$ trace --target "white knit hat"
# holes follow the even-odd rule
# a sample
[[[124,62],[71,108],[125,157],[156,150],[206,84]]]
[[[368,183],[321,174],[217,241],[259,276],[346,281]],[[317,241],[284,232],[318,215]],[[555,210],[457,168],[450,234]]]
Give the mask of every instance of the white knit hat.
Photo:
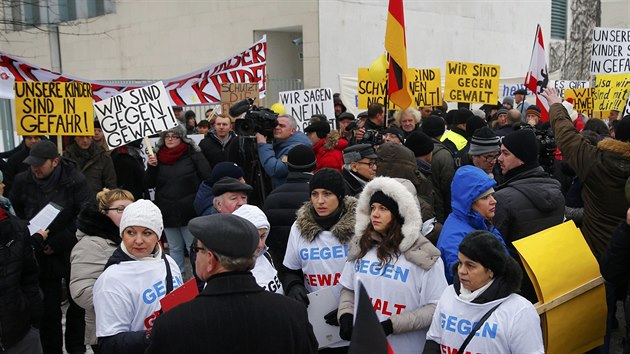
[[[231,214],[241,217],[249,221],[258,229],[262,228],[266,229],[265,238],[269,234],[270,228],[270,224],[266,216],[263,211],[259,208],[253,205],[245,204],[240,207]]]
[[[162,234],[164,228],[163,223],[162,214],[160,210],[152,201],[141,199],[128,205],[124,210],[120,223],[120,231],[121,237],[125,229],[130,226],[141,226],[150,229],[156,233],[159,238]]]

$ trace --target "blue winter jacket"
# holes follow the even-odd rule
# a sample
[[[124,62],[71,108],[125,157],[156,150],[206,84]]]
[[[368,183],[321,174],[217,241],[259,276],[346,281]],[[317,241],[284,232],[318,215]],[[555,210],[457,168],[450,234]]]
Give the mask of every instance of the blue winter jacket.
[[[258,150],[259,158],[263,168],[267,175],[271,177],[272,183],[272,188],[274,188],[285,183],[288,172],[288,166],[286,162],[286,157],[290,149],[295,145],[302,144],[311,147],[312,145],[311,140],[303,133],[297,130],[293,135],[283,142],[274,142],[274,144],[258,144]]]
[[[472,209],[472,205],[475,200],[480,195],[496,185],[496,181],[492,178],[484,171],[474,166],[467,165],[459,168],[455,174],[451,186],[452,193],[451,198],[452,211],[448,216],[445,222],[437,243],[437,246],[440,251],[445,267],[446,278],[449,284],[453,283],[452,266],[458,262],[458,249],[461,242],[466,235],[471,232],[477,230],[485,230],[494,234],[501,242],[505,246],[503,238],[497,229],[493,225],[489,229],[484,218],[477,212]]]

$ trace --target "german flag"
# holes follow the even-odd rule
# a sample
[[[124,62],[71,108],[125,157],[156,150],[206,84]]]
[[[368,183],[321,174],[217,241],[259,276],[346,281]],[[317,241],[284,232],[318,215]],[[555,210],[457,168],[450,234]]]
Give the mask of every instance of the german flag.
[[[388,96],[390,101],[394,103],[402,109],[405,109],[411,106],[412,100],[409,90],[409,84],[407,76],[407,68],[406,39],[404,17],[403,0],[389,0],[389,4],[385,40],[385,48],[389,55],[388,86]]]

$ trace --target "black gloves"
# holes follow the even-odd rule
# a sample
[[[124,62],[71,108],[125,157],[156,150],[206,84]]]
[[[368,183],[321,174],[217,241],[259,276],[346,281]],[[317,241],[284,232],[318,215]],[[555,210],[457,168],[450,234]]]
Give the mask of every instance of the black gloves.
[[[388,336],[393,333],[393,325],[391,319],[387,319],[387,320],[381,322],[381,324],[385,333],[386,336]]]
[[[294,284],[288,291],[286,295],[289,297],[294,299],[305,304],[305,306],[309,306],[310,302],[307,295],[308,293],[304,285],[300,284]]]
[[[340,331],[339,332],[340,337],[345,340],[350,340],[352,335],[353,327],[353,315],[351,314],[346,313],[341,316],[339,320]]]
[[[338,309],[335,309],[333,310],[324,316],[325,322],[330,325],[333,326],[338,326],[340,325],[337,319]]]

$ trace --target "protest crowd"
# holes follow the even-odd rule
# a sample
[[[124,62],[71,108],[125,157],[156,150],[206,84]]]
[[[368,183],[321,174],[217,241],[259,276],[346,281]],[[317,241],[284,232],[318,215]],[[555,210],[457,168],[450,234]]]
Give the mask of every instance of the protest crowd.
[[[464,108],[448,109],[446,104],[391,111],[376,102],[355,117],[335,94],[335,116],[313,115],[302,130],[294,117],[275,104],[272,124],[247,137],[235,129],[246,114],[210,112],[201,119],[179,107],[172,107],[179,124],[158,134],[156,149],[143,160],[142,139],[111,149],[105,140],[99,120],[95,120],[95,135],[69,139],[25,134],[20,145],[0,157],[0,353],[64,353],[85,353],[88,346],[97,354],[172,353],[347,353],[356,333],[356,303],[361,288],[366,290],[393,353],[544,353],[543,332],[535,305],[540,299],[513,242],[566,222],[574,222],[580,229],[605,278],[608,313],[606,340],[597,353],[608,353],[610,333],[616,328],[616,300],[626,300],[630,270],[630,116],[588,119],[550,88],[541,93],[550,104],[547,120],[537,105],[525,102],[526,89],[475,110]],[[44,209],[58,213],[45,228],[32,230],[27,226]],[[333,294],[334,310],[317,313],[318,295]],[[329,342],[318,334],[330,330]],[[64,327],[61,307],[67,301]],[[199,144],[189,136],[202,134]]]

